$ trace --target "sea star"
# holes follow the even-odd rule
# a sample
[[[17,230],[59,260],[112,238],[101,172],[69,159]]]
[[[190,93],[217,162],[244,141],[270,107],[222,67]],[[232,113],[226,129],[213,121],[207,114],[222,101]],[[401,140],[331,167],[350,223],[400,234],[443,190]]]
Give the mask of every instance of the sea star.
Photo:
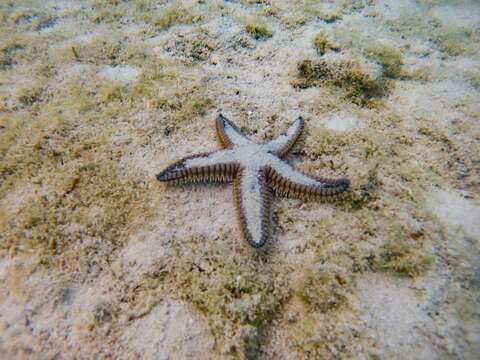
[[[203,153],[186,157],[169,166],[155,177],[160,181],[176,183],[207,181],[220,182],[229,182],[233,180],[234,188],[234,196],[243,234],[247,241],[255,248],[263,247],[270,235],[270,217],[271,187],[280,195],[292,196],[305,199],[314,198],[329,198],[348,189],[350,184],[349,180],[344,178],[340,179],[311,178],[296,170],[283,160],[293,147],[304,127],[304,119],[300,117],[283,133],[275,139],[264,144],[257,144],[242,134],[236,126],[220,114],[216,120],[217,135],[223,149],[212,153]]]

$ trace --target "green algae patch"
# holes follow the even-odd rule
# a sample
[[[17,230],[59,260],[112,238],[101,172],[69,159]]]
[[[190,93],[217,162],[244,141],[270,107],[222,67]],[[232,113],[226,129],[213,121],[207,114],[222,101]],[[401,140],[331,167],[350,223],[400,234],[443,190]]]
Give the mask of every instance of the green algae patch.
[[[384,77],[391,78],[399,78],[402,74],[403,57],[400,51],[390,46],[383,44],[377,44],[369,47],[365,50],[368,57],[374,60],[380,64],[382,68],[382,72]]]
[[[21,184],[29,190],[29,196],[19,202],[15,218],[5,215],[0,222],[3,238],[2,247],[7,249],[14,247],[38,249],[49,255],[60,255],[84,236],[101,238],[106,241],[116,244],[123,241],[127,224],[137,216],[147,211],[144,203],[145,189],[137,182],[125,179],[121,181],[117,163],[113,159],[113,155],[103,137],[90,133],[78,133],[72,124],[59,120],[56,125],[46,128],[30,127],[30,136],[22,139],[21,146],[12,145],[8,150],[0,168],[3,182],[1,193],[5,196],[7,189],[17,191],[16,185]]]
[[[382,97],[386,92],[386,88],[383,80],[374,78],[357,67],[353,67],[338,79],[334,81],[334,84],[339,87],[346,90],[346,95],[353,103],[366,106],[373,106],[375,99]]]
[[[298,2],[298,7],[301,12],[306,15],[314,19],[320,19],[328,23],[332,23],[341,19],[342,18],[340,10],[328,10],[324,9],[321,1],[315,0],[307,0]]]
[[[382,97],[386,92],[386,86],[383,79],[376,79],[361,69],[359,65],[353,62],[331,62],[322,59],[318,61],[308,60],[300,61],[297,65],[297,76],[291,82],[294,87],[301,88],[306,88],[314,86],[330,85],[339,88],[343,90],[347,99],[356,104],[364,106],[373,106],[376,100]]]
[[[170,50],[171,54],[183,60],[188,64],[193,65],[197,62],[209,60],[211,55],[218,47],[215,37],[207,30],[202,28],[193,33],[182,34],[171,41],[170,41],[168,46]]]
[[[470,44],[475,42],[476,38],[475,37],[475,30],[471,29],[453,28],[444,28],[437,32],[433,36],[433,42],[444,52],[451,56],[457,56],[462,54],[468,51],[470,47]]]
[[[476,89],[480,89],[480,69],[476,69],[474,70],[469,70],[465,72],[465,75],[467,79],[468,79],[472,86],[476,88]]]
[[[258,40],[264,40],[269,38],[272,37],[272,34],[268,29],[266,25],[260,22],[251,22],[253,23],[248,23],[244,25],[244,29],[253,39]]]
[[[307,23],[307,19],[303,16],[288,16],[283,19],[283,21],[285,24],[287,28],[292,29],[305,25]]]
[[[144,69],[138,80],[134,83],[129,98],[133,101],[145,100],[154,108],[163,112],[165,116],[164,125],[171,129],[175,129],[189,124],[197,120],[206,114],[206,112],[214,106],[214,102],[208,93],[205,79],[189,72],[188,68],[181,66],[165,66],[161,64],[156,64]]]
[[[421,243],[410,243],[403,239],[397,237],[397,238],[387,242],[379,248],[374,264],[377,269],[384,271],[390,271],[403,276],[415,277],[424,274],[431,266],[433,262],[433,258],[432,254],[428,253]]]
[[[16,32],[11,33],[6,33],[0,40],[0,70],[5,70],[16,64],[21,62],[28,52],[28,48],[33,45],[30,39],[22,33]],[[6,27],[4,31],[8,31]]]
[[[325,12],[321,14],[320,13],[320,18],[327,23],[332,23],[342,19],[342,17],[340,13],[338,12],[334,12]]]
[[[271,4],[267,4],[269,5],[257,11],[258,15],[264,16],[277,17],[279,16],[280,10],[277,6]]]
[[[318,232],[321,239],[328,244],[341,242],[354,243],[359,239],[375,244],[374,248],[359,248],[355,251],[346,251],[352,263],[345,268],[352,272],[377,271],[399,276],[418,277],[423,275],[432,268],[434,255],[431,249],[433,240],[438,236],[426,212],[424,194],[425,189],[429,189],[432,183],[444,181],[444,174],[448,173],[448,161],[439,161],[437,156],[449,156],[453,154],[464,161],[468,161],[469,156],[461,151],[461,146],[439,125],[430,119],[420,119],[412,124],[393,114],[384,113],[378,118],[362,119],[362,113],[369,110],[355,107],[347,104],[346,108],[350,112],[356,113],[360,126],[348,132],[339,132],[330,130],[318,125],[310,125],[310,136],[305,139],[305,151],[314,165],[304,167],[308,173],[318,172],[327,177],[334,177],[341,173],[352,179],[351,191],[336,205],[336,221],[320,222]],[[318,249],[323,263],[338,264],[340,257],[329,253],[328,245]],[[348,239],[345,228],[355,228],[355,239]],[[436,161],[426,155],[428,150],[434,151]],[[352,158],[360,161],[359,167],[348,161]],[[395,128],[395,134],[387,135],[391,128]],[[315,296],[303,296],[307,299],[315,299]],[[318,241],[314,239],[308,243],[312,245]],[[399,218],[391,219],[394,213]],[[348,168],[343,165],[347,162],[350,164]],[[412,156],[412,154],[422,154],[422,156]],[[348,214],[344,219],[341,214]],[[350,171],[356,175],[349,176]]]
[[[270,324],[289,294],[288,288],[281,274],[277,274],[272,266],[267,264],[261,265],[258,253],[252,254],[249,248],[233,250],[212,240],[201,238],[193,238],[189,240],[183,239],[181,245],[174,246],[179,255],[169,269],[169,276],[174,282],[174,286],[180,297],[196,306],[208,319],[215,337],[225,352],[243,358],[251,358],[257,355]]]
[[[42,89],[41,84],[36,83],[29,86],[30,87],[25,87],[20,89],[18,94],[17,95],[17,99],[22,105],[27,106],[31,106],[35,103],[39,101],[42,93]]]
[[[119,85],[112,82],[105,81],[107,82],[101,84],[98,90],[98,97],[101,104],[107,104],[113,101],[120,101],[124,98],[125,94],[125,89],[123,85]]]
[[[120,6],[120,1],[114,0],[91,0],[91,4],[94,10],[89,14],[92,22],[97,24],[102,23],[114,23],[120,20],[124,15],[123,10]]]
[[[316,263],[307,270],[301,286],[298,292],[300,298],[315,310],[324,313],[344,307],[348,302],[348,294],[350,291],[349,287],[351,282],[346,272],[339,268]]]
[[[293,354],[292,358],[301,359],[348,359],[355,358],[355,346],[361,344],[362,338],[356,318],[351,313],[338,314],[304,313],[302,318],[291,324],[284,325],[289,329],[289,336],[287,342],[290,354]]]
[[[174,25],[179,24],[192,24],[197,22],[201,20],[202,16],[195,12],[192,8],[184,6],[181,2],[175,2],[165,8],[160,14],[153,19],[154,24],[163,30],[167,29]]]
[[[150,209],[147,199],[148,187],[142,180],[124,175],[118,163],[123,153],[109,142],[115,127],[115,118],[107,117],[110,105],[114,104],[125,112],[131,111],[132,104],[126,102],[126,95],[130,90],[114,83],[93,78],[88,73],[82,78],[66,80],[58,87],[53,84],[46,86],[21,89],[16,96],[11,95],[9,99],[17,105],[8,109],[10,115],[0,118],[2,130],[0,134],[0,201],[5,210],[0,218],[1,248],[16,252],[32,251],[40,254],[44,264],[83,266],[88,262],[88,256],[79,254],[82,242],[98,239],[106,246],[120,247],[134,228],[138,217],[148,218]],[[65,259],[77,259],[71,262]]]
[[[91,41],[85,42],[74,43],[69,47],[61,49],[57,51],[61,58],[78,61],[79,62],[100,65],[104,64],[115,65],[121,63],[123,59],[119,59],[124,46],[123,42],[116,36],[112,34],[112,36],[102,36],[93,38]]]
[[[324,32],[320,32],[314,37],[313,42],[313,46],[319,55],[324,55],[327,51],[331,50],[338,51],[339,47],[331,42],[331,41],[328,37]]]

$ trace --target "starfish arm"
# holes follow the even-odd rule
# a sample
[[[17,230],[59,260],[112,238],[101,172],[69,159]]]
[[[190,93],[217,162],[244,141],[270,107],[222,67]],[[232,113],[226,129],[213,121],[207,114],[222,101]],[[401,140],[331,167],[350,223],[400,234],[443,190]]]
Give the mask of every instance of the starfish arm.
[[[225,148],[232,148],[236,145],[245,145],[250,144],[253,142],[242,134],[238,128],[230,121],[221,114],[219,114],[216,120],[216,129],[218,138],[221,144]]]
[[[177,183],[182,182],[190,182],[213,181],[219,182],[224,181],[232,181],[237,169],[237,165],[231,151],[227,150],[222,150],[216,152],[199,154],[188,156],[170,165],[156,176],[157,180],[163,182],[172,182]]]
[[[321,178],[312,178],[296,170],[288,164],[278,160],[273,166],[269,167],[267,173],[269,184],[276,192],[289,196],[307,199],[329,198],[345,191],[350,187],[350,181],[346,178],[333,179]]]
[[[275,155],[281,158],[286,157],[291,149],[292,149],[304,128],[304,121],[302,117],[298,117],[293,124],[290,125],[288,129],[275,139],[261,146],[263,149],[270,152]]]
[[[243,168],[238,171],[234,181],[234,196],[238,214],[243,234],[245,238],[253,247],[258,248],[263,246],[269,238],[270,232],[270,210],[271,196],[267,181],[265,168],[257,168],[253,169]]]

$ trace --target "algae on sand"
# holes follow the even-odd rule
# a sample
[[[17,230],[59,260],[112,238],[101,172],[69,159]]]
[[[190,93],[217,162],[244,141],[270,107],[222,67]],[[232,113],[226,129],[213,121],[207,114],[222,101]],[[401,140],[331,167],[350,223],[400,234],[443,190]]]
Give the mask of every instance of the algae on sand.
[[[332,85],[341,89],[345,92],[345,96],[354,103],[361,105],[371,105],[378,98],[384,95],[386,91],[386,87],[383,79],[376,79],[361,69],[359,65],[351,62],[332,62],[325,60],[314,61],[306,59],[297,64],[298,76],[292,80],[292,86],[300,88],[305,88],[313,86],[328,85]]]
[[[46,1],[0,1],[0,277],[1,349],[3,357],[55,358],[60,353],[70,358],[157,356],[162,353],[176,359],[194,353],[198,359],[253,358],[414,358],[422,354],[434,358],[476,358],[479,349],[474,342],[480,332],[476,275],[479,259],[475,216],[478,211],[479,135],[478,22],[480,11],[477,2],[419,1],[208,1],[98,0],[50,2]],[[217,150],[213,120],[218,110],[235,119],[259,142],[275,137],[288,122],[301,115],[305,118],[307,136],[289,160],[307,173],[329,177],[344,174],[352,180],[352,192],[338,204],[302,203],[291,198],[275,201],[272,242],[261,253],[239,240],[229,187],[216,187],[214,197],[204,187],[164,188],[153,177],[163,166],[187,153]],[[178,326],[175,319],[192,320],[192,326]]]

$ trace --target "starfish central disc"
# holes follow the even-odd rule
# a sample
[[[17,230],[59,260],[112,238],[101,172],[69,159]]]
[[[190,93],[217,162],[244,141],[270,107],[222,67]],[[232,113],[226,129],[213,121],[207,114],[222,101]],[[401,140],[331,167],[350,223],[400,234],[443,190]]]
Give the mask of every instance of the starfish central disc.
[[[223,149],[212,153],[203,153],[186,157],[169,166],[156,176],[157,180],[170,183],[200,182],[204,181],[219,182],[228,182],[233,181],[235,202],[243,234],[247,241],[254,247],[262,247],[267,241],[270,235],[270,215],[271,189],[281,195],[297,197],[305,199],[329,198],[348,189],[350,183],[348,179],[331,179],[310,177],[296,170],[283,159],[293,147],[304,127],[304,120],[300,117],[283,133],[275,139],[265,144],[257,144],[242,134],[234,124],[220,114],[216,120],[216,128],[218,137]]]

